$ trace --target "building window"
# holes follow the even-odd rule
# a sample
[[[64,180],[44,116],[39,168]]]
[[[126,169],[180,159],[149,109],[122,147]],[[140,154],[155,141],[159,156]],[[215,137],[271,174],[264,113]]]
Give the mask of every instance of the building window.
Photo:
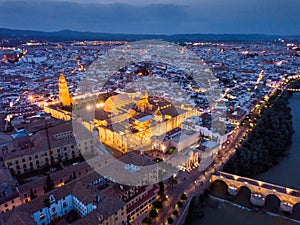
[[[40,220],[43,220],[45,217],[45,215],[43,214],[40,215]]]
[[[63,202],[63,206],[64,208],[67,207],[67,203],[65,202]]]
[[[52,210],[52,212],[55,212],[55,207],[53,207]]]

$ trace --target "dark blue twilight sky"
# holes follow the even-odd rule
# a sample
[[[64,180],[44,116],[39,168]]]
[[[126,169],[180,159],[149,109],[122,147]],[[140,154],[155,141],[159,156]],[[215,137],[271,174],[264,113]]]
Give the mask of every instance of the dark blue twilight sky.
[[[0,27],[5,28],[28,29],[48,31],[55,31],[65,29],[84,31],[119,33],[137,33],[160,34],[191,33],[249,33],[272,34],[300,34],[300,0],[159,0],[86,0],[88,1],[73,0],[0,0]]]

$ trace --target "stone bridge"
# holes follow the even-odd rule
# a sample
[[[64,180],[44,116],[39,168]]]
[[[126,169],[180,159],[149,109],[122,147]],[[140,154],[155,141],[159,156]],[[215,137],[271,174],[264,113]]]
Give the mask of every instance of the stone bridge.
[[[291,213],[293,213],[296,207],[300,208],[300,191],[260,181],[252,179],[231,174],[223,172],[217,172],[211,176],[210,182],[211,184],[218,181],[222,181],[226,184],[228,193],[233,196],[235,196],[238,194],[242,187],[247,187],[251,191],[250,202],[255,206],[264,206],[267,198],[271,196],[278,198],[280,202],[280,210]]]
[[[286,86],[289,82],[293,81],[298,80],[300,79],[300,75],[299,74],[291,76],[285,78],[281,81],[281,85],[284,87],[281,89],[293,92],[300,92],[300,89],[293,88],[289,88]]]
[[[284,90],[290,91],[293,92],[300,92],[300,89],[290,88],[285,88]]]

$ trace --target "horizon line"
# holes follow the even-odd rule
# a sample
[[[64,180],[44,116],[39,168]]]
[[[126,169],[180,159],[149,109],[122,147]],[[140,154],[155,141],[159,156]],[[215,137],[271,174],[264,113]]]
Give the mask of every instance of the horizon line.
[[[275,34],[255,33],[193,33],[178,33],[166,34],[160,33],[156,34],[146,33],[124,33],[112,32],[92,31],[86,31],[67,29],[69,28],[52,31],[41,30],[27,29],[14,28],[0,27],[0,30],[4,30],[21,31],[41,32],[46,33],[56,33],[66,31],[82,33],[104,34],[119,35],[142,35],[161,36],[166,36],[185,35],[252,35],[271,36],[282,36],[289,37],[296,36],[300,36],[300,34]]]

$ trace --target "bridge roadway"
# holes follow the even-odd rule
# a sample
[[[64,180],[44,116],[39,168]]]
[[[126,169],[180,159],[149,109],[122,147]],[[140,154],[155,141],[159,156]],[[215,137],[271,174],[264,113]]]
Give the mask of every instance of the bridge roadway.
[[[291,81],[297,80],[300,79],[300,75],[298,74],[296,75],[290,76],[285,78],[280,82],[280,86],[283,86],[283,88],[281,89],[294,92],[300,92],[300,89],[290,88],[286,88],[286,84],[290,82]]]
[[[300,92],[300,89],[288,88],[283,89],[285,90],[293,92]]]
[[[267,196],[274,195],[279,199],[280,203],[280,209],[283,211],[292,213],[295,207],[298,203],[300,206],[300,191],[272,184],[262,181],[252,179],[231,174],[223,172],[218,171],[214,174],[213,174],[210,180],[210,183],[213,183],[217,181],[223,181],[227,186],[228,193],[233,196],[237,195],[242,187],[247,187],[251,192],[250,201],[253,205],[258,206],[264,206],[266,201]]]

